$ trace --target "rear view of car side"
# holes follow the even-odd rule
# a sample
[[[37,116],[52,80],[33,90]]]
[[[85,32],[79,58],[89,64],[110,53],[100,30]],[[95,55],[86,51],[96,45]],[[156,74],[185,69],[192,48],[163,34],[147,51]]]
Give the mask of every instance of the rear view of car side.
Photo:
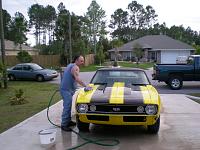
[[[76,109],[77,125],[80,130],[88,130],[90,123],[96,124],[119,125],[142,125],[147,126],[147,130],[151,133],[156,133],[159,131],[160,123],[160,97],[155,88],[150,84],[148,79],[144,71],[139,69],[110,68],[111,69],[99,69],[94,76],[92,80],[90,85],[92,86],[93,90],[86,92],[82,88],[79,92],[76,101]]]

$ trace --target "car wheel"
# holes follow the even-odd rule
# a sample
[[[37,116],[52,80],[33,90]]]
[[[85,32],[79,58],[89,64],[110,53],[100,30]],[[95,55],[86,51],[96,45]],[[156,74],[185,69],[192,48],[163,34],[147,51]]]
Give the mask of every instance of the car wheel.
[[[16,79],[16,77],[14,75],[10,74],[9,76],[8,74],[9,81],[15,81]]]
[[[149,133],[153,134],[157,134],[159,130],[160,126],[160,115],[159,117],[156,122],[156,123],[152,125],[148,125],[147,129]]]
[[[80,132],[81,131],[89,131],[89,126],[90,124],[89,123],[85,123],[80,121],[78,115],[77,118],[77,126]]]
[[[44,77],[41,75],[37,75],[36,79],[39,83],[40,82],[44,81]]]
[[[170,77],[169,81],[169,85],[171,89],[176,90],[178,90],[182,88],[183,82],[181,77],[179,76],[173,76],[171,77]]]

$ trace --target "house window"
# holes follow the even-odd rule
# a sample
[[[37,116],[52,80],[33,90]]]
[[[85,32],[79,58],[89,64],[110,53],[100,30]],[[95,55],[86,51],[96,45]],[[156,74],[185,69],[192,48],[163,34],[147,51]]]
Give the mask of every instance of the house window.
[[[151,55],[151,59],[154,60],[155,60],[156,57],[155,52],[152,52]]]

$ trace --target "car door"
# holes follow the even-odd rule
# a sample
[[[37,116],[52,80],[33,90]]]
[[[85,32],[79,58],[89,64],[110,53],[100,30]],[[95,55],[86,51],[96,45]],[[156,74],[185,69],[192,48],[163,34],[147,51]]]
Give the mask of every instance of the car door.
[[[195,79],[196,81],[200,81],[200,57],[196,57],[195,60]]]
[[[30,65],[23,65],[22,70],[23,74],[23,78],[26,79],[34,79],[34,74],[33,70]]]
[[[22,65],[17,65],[12,69],[11,74],[12,74],[16,77],[14,78],[22,78],[22,73],[23,75],[22,70]]]

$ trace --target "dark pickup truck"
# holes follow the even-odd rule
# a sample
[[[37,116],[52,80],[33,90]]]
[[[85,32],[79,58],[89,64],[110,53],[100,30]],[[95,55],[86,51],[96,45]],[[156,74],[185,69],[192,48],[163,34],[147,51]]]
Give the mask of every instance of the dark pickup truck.
[[[176,90],[181,89],[183,84],[183,81],[200,81],[200,55],[190,55],[187,60],[187,64],[155,64],[154,66],[153,75],[152,73],[153,80],[164,81],[171,89]]]

